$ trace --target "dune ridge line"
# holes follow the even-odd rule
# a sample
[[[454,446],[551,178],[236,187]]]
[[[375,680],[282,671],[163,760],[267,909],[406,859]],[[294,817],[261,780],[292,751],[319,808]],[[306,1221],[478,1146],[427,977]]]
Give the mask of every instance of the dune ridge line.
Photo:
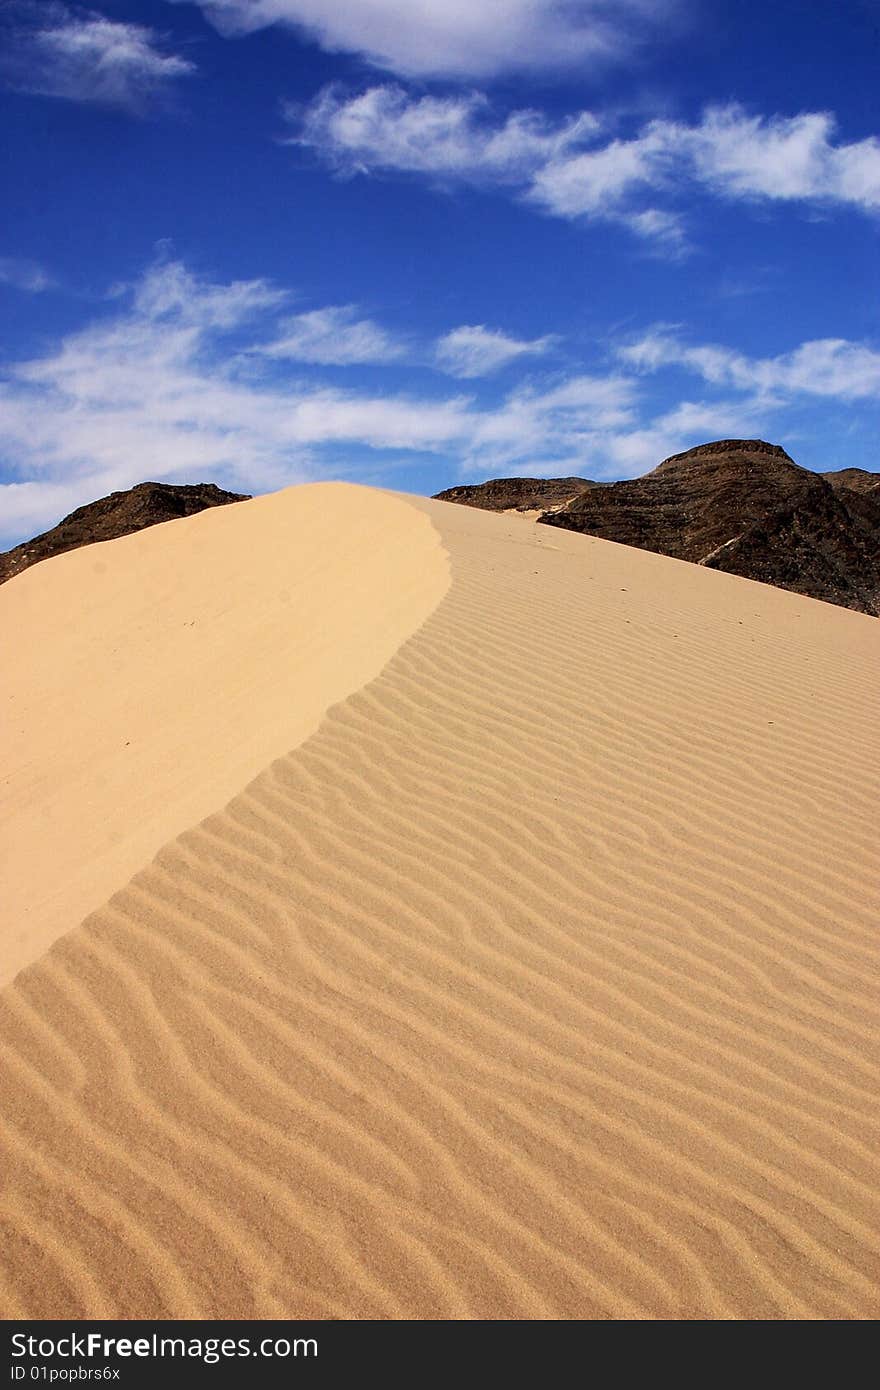
[[[0,587],[0,620],[5,642],[0,804],[3,883],[1,984],[125,884],[167,841],[221,807],[264,767],[314,732],[327,708],[369,681],[441,599],[448,585],[448,563],[434,527],[400,496],[352,485],[331,483],[294,487],[53,557]]]

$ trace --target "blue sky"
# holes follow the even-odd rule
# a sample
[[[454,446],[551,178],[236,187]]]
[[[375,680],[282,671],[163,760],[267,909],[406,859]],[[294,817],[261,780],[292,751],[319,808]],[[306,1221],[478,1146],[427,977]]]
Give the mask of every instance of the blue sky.
[[[427,494],[459,481],[517,473],[622,478],[645,472],[670,453],[715,437],[760,436],[781,444],[810,468],[878,467],[880,151],[877,89],[880,13],[876,0],[761,0],[157,0],[101,0],[85,7],[54,0],[0,0],[3,212],[0,228],[0,544],[11,544],[52,524],[76,505],[147,478],[213,482],[254,493],[329,476]]]

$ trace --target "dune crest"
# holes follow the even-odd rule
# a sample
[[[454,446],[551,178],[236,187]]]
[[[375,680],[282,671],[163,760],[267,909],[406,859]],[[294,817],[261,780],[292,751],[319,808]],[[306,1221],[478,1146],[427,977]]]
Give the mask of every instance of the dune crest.
[[[880,752],[874,708],[880,636],[874,619],[654,554],[444,503],[421,502],[452,560],[449,592],[374,679],[328,711],[314,735],[266,768],[219,812],[165,845],[153,862],[0,994],[2,1161],[7,1180],[0,1207],[9,1311],[33,1317],[864,1318],[880,1312],[880,953],[876,933],[876,794]]]
[[[0,985],[115,892],[168,841],[222,806],[271,761],[313,733],[327,708],[370,681],[443,596],[448,584],[448,562],[429,519],[392,494],[344,484],[316,484],[240,502],[51,558],[0,588],[0,629],[4,633],[3,724],[0,733],[0,841],[3,845]]]

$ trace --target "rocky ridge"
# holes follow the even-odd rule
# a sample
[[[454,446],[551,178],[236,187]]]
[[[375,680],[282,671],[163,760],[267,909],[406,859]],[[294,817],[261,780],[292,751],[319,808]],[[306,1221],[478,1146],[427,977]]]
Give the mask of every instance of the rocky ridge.
[[[176,518],[190,516],[208,508],[248,500],[250,495],[225,491],[214,484],[179,485],[145,481],[125,491],[118,491],[96,501],[77,508],[53,528],[0,554],[0,583],[4,583],[40,561],[90,543],[111,540]]]

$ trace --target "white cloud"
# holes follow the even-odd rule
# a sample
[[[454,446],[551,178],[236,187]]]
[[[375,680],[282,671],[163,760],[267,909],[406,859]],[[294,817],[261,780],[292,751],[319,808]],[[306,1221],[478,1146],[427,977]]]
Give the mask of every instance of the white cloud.
[[[678,203],[695,189],[729,200],[795,201],[814,206],[850,206],[867,213],[880,209],[880,143],[874,137],[850,144],[833,144],[834,123],[830,115],[809,113],[790,118],[751,116],[737,105],[709,109],[692,125],[660,120],[648,122],[629,139],[609,138],[596,117],[585,111],[554,122],[534,110],[516,110],[499,119],[483,96],[413,97],[398,87],[381,85],[351,97],[329,86],[307,108],[288,107],[286,114],[295,131],[290,142],[310,149],[337,171],[346,175],[391,172],[425,176],[440,183],[465,183],[484,188],[504,188],[556,218],[621,222],[642,238],[674,254],[687,246]]]
[[[579,375],[545,391],[515,390],[499,408],[486,413],[476,422],[470,444],[463,457],[462,476],[470,478],[505,475],[558,476],[576,474],[597,480],[636,476],[657,466],[664,458],[712,438],[744,437],[763,432],[770,421],[771,405],[757,399],[706,402],[685,400],[655,415],[646,412],[640,400],[637,384],[630,377]]]
[[[672,331],[659,327],[619,350],[620,358],[639,370],[654,371],[667,366],[683,366],[713,385],[728,386],[768,398],[776,394],[802,394],[851,400],[880,396],[880,353],[862,344],[832,338],[809,341],[786,353],[767,358],[753,358],[729,348],[717,345],[687,345]]]
[[[286,301],[287,294],[262,280],[234,281],[224,285],[212,285],[198,279],[180,262],[162,261],[149,271],[133,288],[133,307],[137,318],[150,323],[158,323],[165,320],[201,330],[232,328],[263,310],[272,308]]]
[[[880,209],[880,141],[873,137],[855,143],[834,145],[835,118],[826,113],[803,113],[792,118],[751,116],[735,105],[707,111],[699,128],[666,127],[666,137],[672,146],[679,140],[689,152],[697,178],[723,196],[851,204],[864,210]]]
[[[463,457],[463,471],[473,477],[505,472],[526,472],[541,476],[572,471],[573,460],[580,460],[576,470],[601,477],[608,457],[607,440],[619,431],[627,431],[638,423],[636,383],[620,374],[603,377],[581,374],[548,389],[516,388],[500,405],[475,417]]]
[[[45,269],[37,263],[28,259],[13,257],[0,257],[0,283],[5,283],[16,289],[31,293],[40,293],[52,287],[55,282]]]
[[[44,0],[42,4],[25,3],[10,10],[14,24],[8,24],[3,56],[0,60],[0,78],[16,90],[39,95],[141,111],[177,79],[193,74],[196,65],[178,55],[164,51],[160,34],[142,25],[117,21],[92,11],[74,10],[54,0]]]
[[[658,33],[654,20],[669,22],[675,6],[671,0],[619,0],[611,7],[606,0],[173,0],[177,3],[197,3],[221,32],[231,35],[246,33],[277,23],[292,27],[327,50],[361,54],[375,66],[408,77],[440,76],[472,79],[512,71],[580,68],[627,55],[647,32]]]
[[[390,362],[400,357],[405,350],[381,326],[368,319],[357,319],[354,306],[332,306],[299,314],[285,321],[277,339],[259,347],[258,351],[269,357],[323,365],[340,365]]]
[[[288,296],[260,279],[212,285],[173,261],[153,266],[140,281],[118,291],[112,310],[56,344],[42,356],[9,366],[0,378],[0,457],[6,482],[0,486],[0,533],[8,544],[49,525],[77,505],[147,478],[215,481],[242,491],[266,491],[317,477],[393,476],[394,460],[431,453],[445,459],[450,482],[463,467],[478,474],[525,469],[569,472],[577,456],[598,472],[608,455],[604,435],[637,427],[636,386],[631,377],[580,375],[543,388],[515,389],[499,401],[479,402],[469,396],[347,390],[295,376],[295,364],[259,350],[284,340],[277,323]]]
[[[536,172],[530,190],[530,197],[558,216],[567,217],[602,214],[609,206],[617,205],[632,193],[655,186],[659,181],[658,158],[662,151],[662,143],[657,136],[649,134],[644,137],[629,141],[615,140],[603,147],[575,155],[552,159]]]
[[[581,111],[555,122],[538,112],[526,109],[511,112],[501,122],[495,119],[486,97],[479,94],[412,97],[400,87],[381,85],[349,97],[337,86],[326,87],[307,108],[289,105],[284,113],[295,132],[289,143],[311,149],[339,173],[346,175],[392,172],[427,176],[437,183],[467,183],[479,187],[506,187],[553,216],[624,222],[639,236],[671,248],[684,242],[678,218],[675,213],[635,205],[632,196],[659,185],[660,141],[651,134],[629,142],[616,140],[593,149],[601,134],[601,124],[591,112]]]
[[[684,348],[669,330],[656,330],[625,350],[627,368],[606,375],[585,372],[515,387],[504,394],[467,395],[348,389],[296,375],[296,363],[261,351],[285,340],[277,325],[289,296],[261,279],[213,285],[172,261],[154,266],[112,302],[112,310],[31,360],[12,365],[0,377],[0,457],[5,465],[0,486],[0,535],[7,545],[52,524],[77,505],[148,478],[188,481],[211,480],[240,491],[259,492],[322,477],[366,478],[394,485],[395,468],[430,454],[443,461],[442,474],[448,480],[527,473],[542,476],[577,473],[596,478],[630,476],[653,467],[664,457],[713,437],[761,434],[780,406],[781,389],[812,381],[855,399],[877,381],[877,354],[832,342],[805,345],[772,362],[774,369],[723,348]],[[741,399],[669,402],[662,410],[648,408],[636,367],[646,371],[680,359],[712,384],[742,391]]]
[[[662,131],[657,127],[650,127],[642,136],[628,141],[616,139],[601,147],[580,153],[556,155],[535,172],[526,194],[527,199],[552,215],[568,219],[580,218],[624,222],[634,234],[672,252],[685,249],[685,237],[681,217],[674,212],[643,204],[642,197],[667,188],[671,181],[666,169],[667,151]]]
[[[426,96],[415,98],[398,86],[381,85],[349,98],[341,88],[331,84],[308,107],[288,106],[285,115],[296,131],[290,142],[313,149],[340,171],[349,174],[386,170],[425,174],[441,179],[521,184],[550,161],[579,146],[599,128],[593,115],[583,112],[555,123],[531,110],[514,111],[502,123],[494,122],[488,100],[479,94],[444,97]]]
[[[614,433],[602,439],[601,452],[610,476],[635,477],[652,470],[664,459],[702,442],[725,437],[737,438],[750,437],[761,431],[766,417],[751,406],[747,408],[730,402],[715,403],[693,402],[687,401],[647,423],[644,427]]]
[[[435,400],[394,395],[375,397],[277,377],[279,362],[260,372],[260,354],[242,356],[240,339],[260,327],[270,343],[278,338],[275,317],[287,296],[260,280],[215,285],[196,278],[180,264],[155,265],[140,282],[124,291],[125,307],[65,338],[44,356],[8,367],[0,384],[0,453],[9,482],[0,487],[0,528],[7,538],[46,526],[75,505],[147,478],[210,479],[247,491],[265,491],[316,476],[352,472],[343,458],[341,466],[319,452],[343,444],[379,449],[419,451],[456,448],[473,433],[470,402],[457,397]]]
[[[532,340],[520,340],[481,325],[464,325],[441,337],[436,346],[436,364],[448,374],[463,378],[475,378],[490,374],[523,355],[541,355],[551,347],[554,340],[550,335]]]
[[[867,212],[880,208],[880,141],[873,137],[852,144],[832,144],[835,120],[826,113],[805,113],[792,118],[753,116],[736,104],[708,109],[694,126],[664,121],[651,122],[631,141],[614,141],[598,150],[553,160],[535,178],[530,195],[559,216],[590,215],[607,203],[645,189],[674,191],[690,181],[723,198],[850,205]]]

